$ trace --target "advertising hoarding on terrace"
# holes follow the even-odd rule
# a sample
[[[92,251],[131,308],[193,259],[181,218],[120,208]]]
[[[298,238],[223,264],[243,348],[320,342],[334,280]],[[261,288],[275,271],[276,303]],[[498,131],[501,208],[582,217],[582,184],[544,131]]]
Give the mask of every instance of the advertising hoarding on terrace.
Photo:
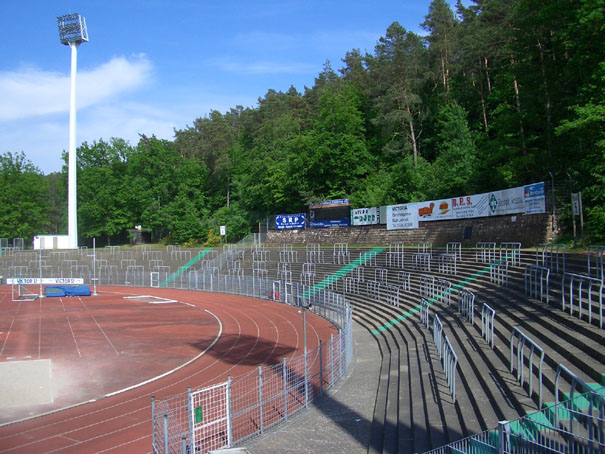
[[[292,229],[306,229],[306,214],[302,213],[297,214],[276,215],[275,220],[275,227],[277,230]]]
[[[369,225],[378,224],[380,221],[380,212],[379,207],[373,207],[369,208],[363,208],[355,209],[351,210],[351,225],[357,226],[362,225]]]
[[[406,229],[417,229],[419,225],[418,208],[418,203],[409,203],[411,204],[392,205],[387,207],[387,230]]]

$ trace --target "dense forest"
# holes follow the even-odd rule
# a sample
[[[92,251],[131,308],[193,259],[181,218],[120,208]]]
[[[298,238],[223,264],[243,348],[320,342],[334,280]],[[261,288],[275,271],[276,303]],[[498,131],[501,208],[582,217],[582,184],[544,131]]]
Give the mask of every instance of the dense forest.
[[[293,87],[286,92],[269,89],[254,108],[236,106],[227,112],[211,111],[176,133],[172,141],[143,136],[135,146],[117,138],[82,144],[78,149],[78,219],[81,241],[95,237],[114,242],[135,225],[140,225],[158,239],[179,243],[204,243],[216,237],[209,231],[225,223],[231,240],[236,240],[255,228],[256,223],[270,214],[302,212],[310,202],[347,197],[354,207],[367,207],[477,193],[542,181],[560,191],[563,228],[569,223],[569,192],[582,191],[586,225],[593,242],[605,240],[605,0],[473,0],[467,8],[459,1],[454,12],[445,0],[433,0],[422,24],[424,36],[408,31],[396,22],[390,25],[371,53],[353,49],[343,56],[340,70],[327,63],[312,85],[300,93]],[[66,233],[66,165],[62,173],[43,175],[21,152],[0,154],[0,238],[30,237],[42,233]]]

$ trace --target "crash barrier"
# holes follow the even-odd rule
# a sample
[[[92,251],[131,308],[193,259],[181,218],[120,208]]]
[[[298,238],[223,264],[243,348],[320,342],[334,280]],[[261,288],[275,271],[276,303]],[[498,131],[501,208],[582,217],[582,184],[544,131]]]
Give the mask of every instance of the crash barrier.
[[[374,271],[374,280],[380,282],[384,284],[388,283],[388,269],[380,268],[376,268]]]
[[[451,254],[455,255],[458,261],[462,261],[462,243],[458,242],[448,242],[446,245],[446,254]]]
[[[499,256],[500,260],[506,260],[510,262],[512,266],[520,266],[521,262],[521,243],[517,242],[502,242],[500,245]]]
[[[569,301],[569,311],[570,315],[574,316],[574,302],[578,309],[578,318],[582,319],[583,303],[587,303],[588,318],[588,322],[592,324],[592,318],[593,306],[592,302],[593,298],[593,290],[597,291],[599,325],[602,330],[603,326],[603,286],[604,280],[584,275],[572,273],[564,273],[562,277],[561,288],[561,294],[562,310],[565,312],[566,302]]]
[[[404,243],[394,243],[389,245],[389,249],[386,253],[386,266],[393,268],[404,268],[404,259],[405,255],[404,250]]]
[[[443,302],[447,305],[451,304],[452,285],[450,281],[429,275],[419,275],[419,288],[421,296],[435,300],[439,300]]]
[[[453,348],[448,338],[443,332],[443,326],[437,314],[433,316],[433,338],[439,357],[454,404],[456,400],[456,377],[457,357]],[[428,330],[430,325],[429,319],[430,319],[429,309],[430,305],[429,301],[422,299],[420,309],[421,322]]]
[[[432,243],[430,242],[419,242],[417,246],[417,251],[418,253],[422,253],[429,254],[430,257],[432,257]]]
[[[605,251],[605,245],[596,245],[588,247],[587,262],[587,273],[590,275],[602,280],[605,279],[604,263]]]
[[[563,244],[558,244],[551,243],[547,244],[539,244],[536,248],[536,265],[548,268],[554,272],[560,273],[564,273],[566,269],[566,246]]]
[[[154,453],[206,453],[212,450],[233,447],[289,419],[304,409],[320,395],[332,387],[344,374],[352,359],[352,311],[342,296],[325,290],[316,290],[308,298],[309,290],[296,284],[288,286],[282,282],[278,286],[282,293],[277,297],[274,282],[263,281],[255,285],[250,282],[239,295],[258,297],[256,290],[260,287],[276,299],[293,301],[297,305],[318,314],[324,314],[340,328],[338,335],[299,356],[272,366],[262,366],[240,377],[232,377],[221,383],[199,389],[190,390],[163,400],[152,398],[152,445]]]
[[[314,263],[318,264],[322,264],[326,263],[325,258],[325,251],[321,249],[320,244],[307,244],[305,250],[305,258],[306,262]]]
[[[429,324],[430,314],[429,315],[430,308],[430,304],[427,299],[422,298],[421,300],[420,311],[420,319],[422,324],[426,326],[427,330],[429,328]]]
[[[439,273],[444,274],[452,274],[457,275],[457,255],[447,253],[449,254],[440,254],[438,261],[438,267]]]
[[[539,352],[538,367],[539,367],[538,374],[539,383],[538,388],[538,393],[539,407],[542,407],[542,386],[543,378],[542,369],[544,358],[544,349],[526,335],[517,327],[513,327],[510,338],[510,372],[513,373],[514,369],[514,357],[516,353],[516,361],[517,381],[523,386],[525,381],[524,366],[526,361],[529,365],[528,382],[528,394],[531,399],[533,396],[533,381],[534,353]],[[529,345],[529,350],[526,355],[525,344]],[[514,341],[516,337],[516,345]]]
[[[482,336],[490,346],[493,350],[494,346],[494,326],[495,310],[485,303],[484,303],[482,307],[482,313],[481,317],[482,323]]]
[[[431,255],[428,253],[414,253],[412,256],[413,269],[420,271],[426,271],[430,272],[431,259]]]
[[[549,287],[550,269],[545,267],[534,265],[528,265],[524,272],[524,284],[525,294],[533,298],[549,303],[549,297],[550,291]]]
[[[504,286],[508,286],[509,270],[509,261],[505,259],[497,259],[492,262],[490,268],[490,281],[493,283]]]
[[[496,253],[496,242],[477,242],[475,248],[475,261],[483,263],[490,263],[497,258]]]
[[[586,430],[588,431],[586,438],[589,440],[599,440],[602,449],[590,452],[603,452],[605,445],[604,418],[605,418],[605,392],[603,386],[599,389],[588,385],[569,369],[563,365],[559,363],[555,377],[555,407],[560,407],[560,395],[565,396],[564,402],[566,403],[564,412],[555,412],[553,416],[553,425],[558,426],[561,418],[569,419],[569,432],[575,436],[579,431]],[[569,393],[563,393],[559,386],[561,375],[564,375],[570,384],[570,389]],[[598,414],[598,419],[593,424],[594,418],[595,414]],[[575,419],[579,424],[574,424]],[[579,389],[580,395],[576,394]]]
[[[366,252],[359,252],[359,256],[358,261],[359,265],[372,266],[377,266],[377,260],[376,255],[367,254]]]
[[[350,262],[350,253],[348,249],[348,243],[335,243],[333,247],[333,264],[345,265]]]
[[[462,316],[466,318],[469,323],[474,324],[474,312],[475,294],[469,290],[464,288],[458,288],[458,309]]]
[[[605,414],[603,399],[597,393],[603,393],[603,388],[588,391],[583,394],[576,393],[573,398],[554,404],[548,404],[540,411],[531,413],[514,421],[500,421],[497,427],[426,452],[424,454],[481,453],[504,454],[560,453],[593,454],[604,452],[605,448],[603,425]],[[560,416],[565,415],[565,421]]]
[[[410,291],[411,289],[411,274],[410,272],[402,271],[398,271],[397,274],[397,282],[401,289],[402,290],[406,291]]]
[[[282,262],[294,263],[298,262],[298,251],[293,249],[293,245],[289,244],[279,246],[279,261]]]

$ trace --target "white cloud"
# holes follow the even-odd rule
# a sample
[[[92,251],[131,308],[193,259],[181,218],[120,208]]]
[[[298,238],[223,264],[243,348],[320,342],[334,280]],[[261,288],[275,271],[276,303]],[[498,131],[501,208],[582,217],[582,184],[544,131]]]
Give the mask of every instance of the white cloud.
[[[234,59],[223,58],[215,61],[214,63],[220,70],[251,75],[286,74],[306,74],[315,70],[315,65],[294,62],[294,63],[275,61],[258,61],[248,62],[238,61]]]
[[[4,122],[38,116],[65,112],[69,111],[69,88],[70,82],[69,75],[46,71],[33,68],[26,68],[16,71],[0,72],[0,122]],[[134,90],[142,86],[150,79],[152,67],[150,63],[144,55],[137,55],[129,59],[122,57],[116,57],[94,69],[79,71],[77,78],[77,107],[81,108],[101,103],[122,93]]]

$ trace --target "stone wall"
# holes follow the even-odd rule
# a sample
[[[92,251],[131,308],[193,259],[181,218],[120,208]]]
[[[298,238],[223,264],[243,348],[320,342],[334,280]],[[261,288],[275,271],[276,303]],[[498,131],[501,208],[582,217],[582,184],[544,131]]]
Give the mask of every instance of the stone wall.
[[[533,214],[528,215],[502,216],[472,219],[445,221],[421,222],[419,228],[414,230],[386,230],[386,225],[324,228],[300,230],[270,230],[267,235],[267,243],[271,245],[288,244],[312,244],[332,245],[336,243],[347,243],[351,245],[386,245],[393,243],[401,242],[412,245],[421,242],[430,242],[437,246],[444,245],[449,242],[460,242],[465,246],[473,246],[478,242],[520,242],[523,247],[533,247],[539,244],[552,242],[553,234],[550,214]]]

